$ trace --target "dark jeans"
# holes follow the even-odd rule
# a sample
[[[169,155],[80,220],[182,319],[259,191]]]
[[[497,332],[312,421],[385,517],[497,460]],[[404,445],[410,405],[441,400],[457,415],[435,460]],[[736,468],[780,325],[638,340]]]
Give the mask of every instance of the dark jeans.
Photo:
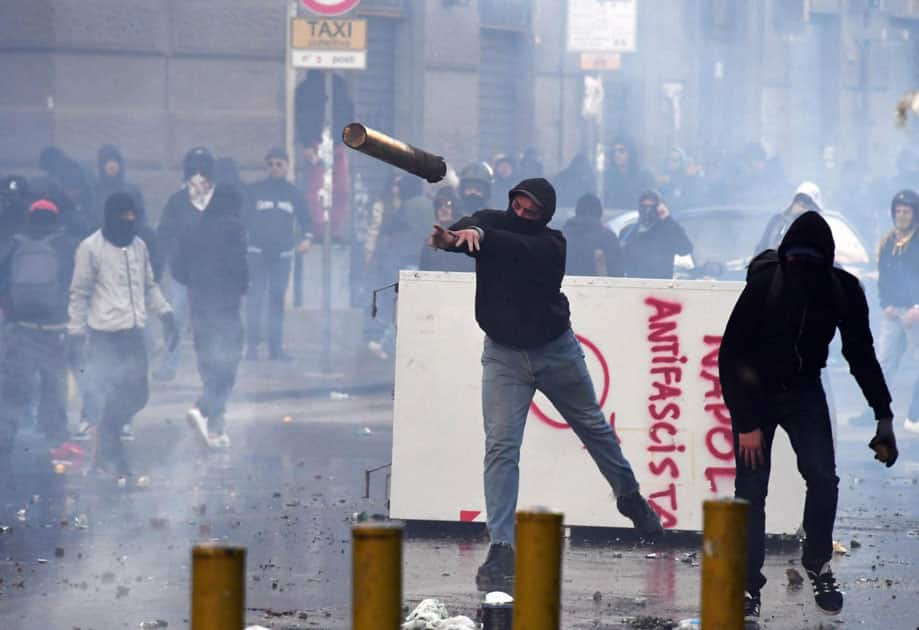
[[[134,415],[146,406],[149,396],[148,371],[148,359],[143,328],[134,328],[127,330],[112,332],[91,331],[89,337],[89,366],[92,376],[92,389],[98,395],[101,408],[101,417],[98,429],[100,459],[123,457],[123,451],[120,436],[122,426],[130,423]]]
[[[291,266],[291,257],[271,256],[260,254],[249,254],[250,285],[247,296],[247,346],[252,350],[262,341],[263,319],[267,301],[268,343],[270,353],[277,354],[281,352],[283,345],[284,300],[289,282]]]
[[[14,323],[7,323],[3,325],[2,364],[0,370],[2,402],[0,413],[0,451],[7,451],[11,448],[22,419],[31,415],[35,395],[36,375],[38,386],[37,424],[40,431],[52,442],[62,442],[68,438],[66,410],[67,386],[67,368],[65,344],[66,333],[62,330],[42,330],[30,328]]]
[[[192,329],[199,373],[203,384],[203,391],[196,404],[201,413],[208,418],[208,431],[214,433],[223,433],[225,426],[224,416],[227,401],[235,384],[237,370],[241,356],[243,340],[243,329],[240,315],[238,310],[234,313],[192,313]]]
[[[749,501],[747,556],[747,591],[757,593],[767,581],[761,571],[765,557],[765,504],[772,460],[771,449],[776,429],[779,425],[786,431],[796,456],[797,467],[806,484],[806,495],[803,522],[806,537],[803,545],[802,564],[805,569],[818,571],[832,556],[832,536],[837,506],[839,478],[836,474],[835,458],[831,424],[825,394],[819,382],[801,388],[776,395],[767,399],[764,404],[766,423],[762,428],[766,463],[753,470],[744,464],[740,457],[737,432],[734,441],[737,474],[735,481],[735,496]]]

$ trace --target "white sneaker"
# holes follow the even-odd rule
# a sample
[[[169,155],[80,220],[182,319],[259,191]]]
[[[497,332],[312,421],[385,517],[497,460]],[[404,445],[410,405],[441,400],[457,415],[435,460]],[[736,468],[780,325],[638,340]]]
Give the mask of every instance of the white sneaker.
[[[209,436],[209,443],[211,448],[218,449],[228,449],[230,446],[230,439],[226,433],[222,433],[218,435],[213,435]]]
[[[210,446],[210,442],[207,429],[207,419],[196,406],[187,411],[186,415],[186,419],[201,443],[205,447]]]
[[[919,434],[919,421],[914,421],[907,418],[904,419],[903,428],[907,431],[915,434]]]

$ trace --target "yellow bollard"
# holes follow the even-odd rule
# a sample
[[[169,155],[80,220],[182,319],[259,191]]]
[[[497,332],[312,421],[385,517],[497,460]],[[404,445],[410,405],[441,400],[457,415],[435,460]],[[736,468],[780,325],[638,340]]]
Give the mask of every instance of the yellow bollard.
[[[352,579],[352,630],[399,630],[402,620],[402,525],[398,523],[356,524],[352,529],[353,558]]]
[[[244,627],[245,587],[245,571],[246,549],[237,547],[223,547],[211,545],[201,545],[194,547],[192,554],[192,597],[191,630],[240,630]]]
[[[703,505],[704,515],[701,603],[701,623],[703,628],[716,628],[722,630],[744,630],[744,615],[743,610],[746,568],[748,503],[744,500],[731,499],[705,501]]]
[[[519,511],[516,515],[516,557],[513,614],[513,629],[518,630],[558,630],[560,622],[560,603],[563,515],[543,508],[530,511]]]

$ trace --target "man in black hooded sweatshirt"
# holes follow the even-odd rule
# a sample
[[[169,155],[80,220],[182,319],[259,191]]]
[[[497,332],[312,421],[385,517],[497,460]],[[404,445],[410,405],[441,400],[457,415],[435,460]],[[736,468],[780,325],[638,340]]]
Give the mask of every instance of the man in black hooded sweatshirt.
[[[204,446],[214,448],[228,448],[230,442],[225,430],[224,416],[227,401],[234,385],[243,345],[243,330],[240,305],[249,283],[245,230],[240,219],[242,200],[239,192],[230,186],[222,184],[217,186],[198,226],[182,239],[173,259],[171,268],[175,279],[187,288],[193,337],[199,373],[203,383],[203,391],[195,405],[187,413],[187,419]]]
[[[816,604],[827,614],[839,613],[844,603],[830,568],[838,489],[831,421],[819,374],[826,363],[829,344],[838,328],[841,334],[843,355],[877,419],[877,432],[870,444],[879,460],[892,467],[897,457],[888,389],[874,352],[865,295],[854,275],[833,266],[835,247],[829,226],[818,213],[810,211],[801,215],[789,228],[777,252],[769,249],[755,258],[748,269],[747,283],[728,321],[720,349],[719,370],[724,399],[731,413],[736,464],[735,497],[749,501],[745,613],[751,618],[759,617],[761,590],[766,581],[761,571],[764,560],[765,506],[771,463],[771,446],[778,425],[788,434],[797,459],[797,467],[807,485],[803,524],[806,535],[801,562],[813,584]]]
[[[643,537],[653,539],[663,534],[659,518],[639,492],[639,485],[620,448],[617,436],[600,409],[580,345],[571,329],[569,303],[560,288],[565,271],[566,243],[563,234],[547,227],[556,209],[556,191],[545,178],[525,179],[510,191],[507,211],[482,210],[461,219],[448,230],[435,225],[431,238],[433,246],[450,251],[467,253],[476,260],[476,286],[475,313],[478,324],[486,334],[483,353],[483,407],[486,438],[484,480],[490,547],[486,561],[479,569],[476,580],[479,591],[510,590],[514,582],[514,520],[519,484],[519,453],[529,408],[536,390],[543,392],[561,413],[592,456],[617,497],[617,510],[630,519]]]

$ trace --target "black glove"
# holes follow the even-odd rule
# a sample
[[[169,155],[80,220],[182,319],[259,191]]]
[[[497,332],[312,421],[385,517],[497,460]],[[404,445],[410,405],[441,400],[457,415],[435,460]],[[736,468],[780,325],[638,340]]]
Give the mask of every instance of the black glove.
[[[898,453],[896,442],[892,424],[893,418],[882,418],[877,421],[876,434],[869,443],[869,448],[875,451],[875,459],[885,464],[888,468],[893,466],[897,459]]]
[[[68,363],[72,370],[77,371],[81,371],[84,367],[86,356],[87,336],[84,334],[68,334],[66,340],[66,356]]]
[[[161,320],[163,331],[164,342],[169,351],[173,351],[177,346],[179,342],[179,331],[174,314],[171,311],[162,316]]]

